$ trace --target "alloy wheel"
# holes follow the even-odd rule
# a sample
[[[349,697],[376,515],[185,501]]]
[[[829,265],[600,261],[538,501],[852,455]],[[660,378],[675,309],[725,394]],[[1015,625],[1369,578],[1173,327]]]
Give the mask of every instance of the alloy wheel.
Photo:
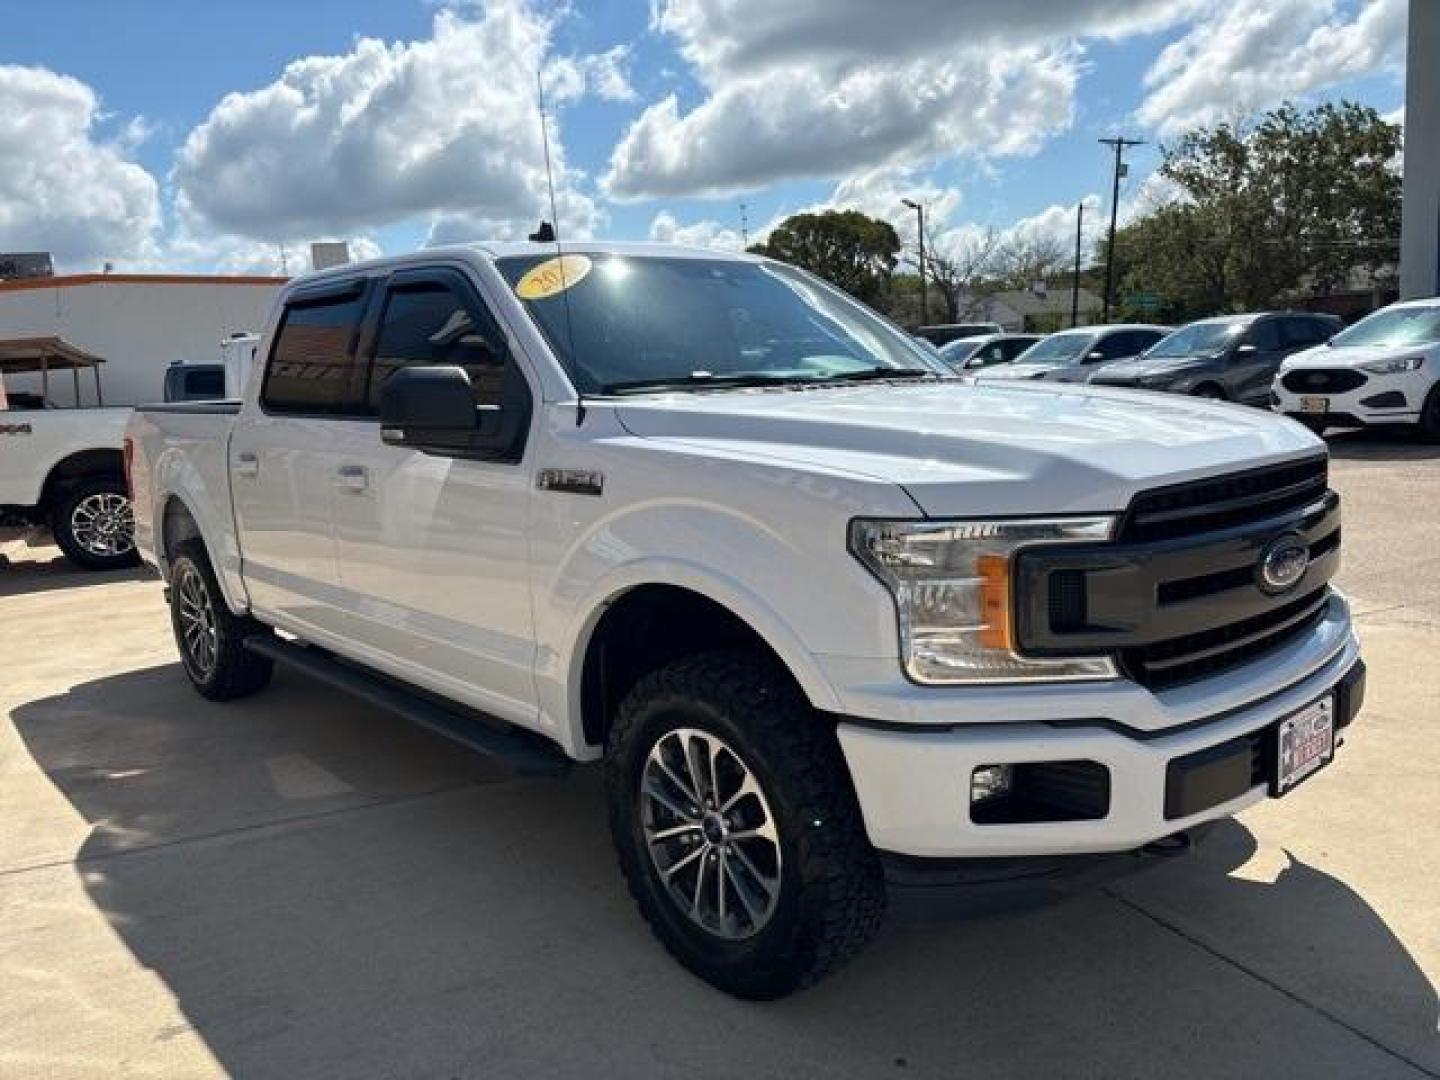
[[[70,531],[77,545],[86,553],[97,558],[114,558],[128,554],[134,547],[134,524],[132,507],[128,497],[112,492],[98,492],[87,496],[75,504],[70,516]]]
[[[734,941],[749,938],[765,927],[776,909],[781,889],[781,851],[775,819],[766,795],[748,766],[729,744],[710,732],[692,728],[671,729],[653,744],[642,771],[639,794],[641,823],[649,856],[667,895],[690,921],[719,938]]]

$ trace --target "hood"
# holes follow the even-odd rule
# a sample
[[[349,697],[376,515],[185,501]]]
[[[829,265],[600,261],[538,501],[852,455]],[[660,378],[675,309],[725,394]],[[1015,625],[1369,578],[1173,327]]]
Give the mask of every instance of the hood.
[[[950,383],[673,395],[616,404],[618,419],[634,435],[712,450],[727,458],[745,457],[893,483],[904,488],[928,516],[953,516],[1109,511],[1122,510],[1137,491],[1200,476],[1257,467],[1282,459],[1320,452],[1321,443],[1297,424],[1264,412],[1184,398],[1135,397],[1125,392],[1058,383],[968,385]]]
[[[984,371],[976,377],[983,381],[996,380],[1036,379],[1067,365],[1062,362],[1036,361],[1023,363],[1017,362],[998,365],[991,369]]]
[[[1178,374],[1189,368],[1201,366],[1210,363],[1212,358],[1200,356],[1152,358],[1138,358],[1114,362],[1104,365],[1099,376],[1100,379],[1136,379],[1151,376]]]
[[[1440,356],[1440,345],[1431,343],[1419,345],[1359,346],[1339,347],[1321,345],[1293,355],[1282,362],[1281,371],[1287,371],[1297,368],[1355,368],[1374,361],[1421,355],[1428,357]]]

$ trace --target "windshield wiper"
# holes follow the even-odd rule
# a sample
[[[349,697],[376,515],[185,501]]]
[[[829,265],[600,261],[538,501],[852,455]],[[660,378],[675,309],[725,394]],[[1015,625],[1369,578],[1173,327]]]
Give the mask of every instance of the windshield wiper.
[[[855,371],[827,374],[783,374],[758,372],[727,374],[713,374],[698,372],[685,375],[632,380],[607,384],[601,389],[604,394],[621,394],[674,389],[723,389],[753,387],[806,385],[810,386],[879,379],[928,377],[937,379],[946,378],[941,373],[920,369],[907,369],[878,366]]]
[[[943,379],[948,377],[939,372],[926,369],[906,368],[895,368],[883,366],[877,366],[856,371],[844,372],[819,377],[813,381],[825,383],[862,381],[887,379],[926,378]]]
[[[658,377],[624,381],[606,384],[602,388],[603,394],[621,394],[651,390],[725,388],[784,385],[810,380],[807,376],[780,375],[759,373],[715,374],[697,372],[686,375]]]

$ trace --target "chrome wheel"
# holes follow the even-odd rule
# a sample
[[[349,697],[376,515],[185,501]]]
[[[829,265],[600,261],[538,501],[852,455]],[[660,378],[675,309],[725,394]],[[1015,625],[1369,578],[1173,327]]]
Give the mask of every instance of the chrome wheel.
[[[763,790],[739,755],[719,737],[699,729],[683,728],[669,731],[652,746],[642,771],[639,796],[641,824],[652,863],[670,898],[692,922],[724,940],[740,940],[758,933],[771,920],[781,892],[781,852],[775,820]]]
[[[176,609],[183,653],[187,664],[200,681],[205,681],[214,673],[218,655],[218,637],[212,599],[204,579],[192,563],[184,561],[174,586]]]
[[[134,524],[131,504],[126,496],[112,492],[97,492],[78,501],[71,512],[69,526],[74,541],[86,554],[99,558],[114,558],[128,554],[134,547]]]

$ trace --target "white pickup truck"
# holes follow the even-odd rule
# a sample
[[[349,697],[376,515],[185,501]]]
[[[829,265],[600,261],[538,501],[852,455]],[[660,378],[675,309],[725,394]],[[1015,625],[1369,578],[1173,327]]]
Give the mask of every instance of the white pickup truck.
[[[690,970],[737,996],[777,997],[832,971],[872,936],[890,896],[940,883],[977,891],[1132,867],[1186,847],[1197,827],[1289,790],[1327,763],[1363,699],[1364,672],[1345,599],[1329,586],[1339,558],[1340,520],[1322,443],[1294,422],[1234,406],[1064,385],[967,386],[894,326],[810,275],[761,258],[661,246],[601,243],[462,246],[331,270],[292,283],[277,301],[244,402],[140,408],[130,427],[138,547],[164,574],[184,670],[201,694],[223,700],[260,690],[276,661],[293,665],[532,771],[603,760],[614,844],[634,899],[659,938]]]
[[[0,540],[43,536],[48,531],[71,561],[87,569],[112,569],[134,565],[139,561],[134,547],[132,518],[122,455],[123,437],[130,409],[99,407],[99,358],[54,337],[0,341]],[[43,371],[45,378],[39,389],[21,391],[7,384],[6,376],[33,376]],[[97,407],[84,407],[82,386],[90,386],[93,374]],[[64,405],[60,386],[74,390]]]

